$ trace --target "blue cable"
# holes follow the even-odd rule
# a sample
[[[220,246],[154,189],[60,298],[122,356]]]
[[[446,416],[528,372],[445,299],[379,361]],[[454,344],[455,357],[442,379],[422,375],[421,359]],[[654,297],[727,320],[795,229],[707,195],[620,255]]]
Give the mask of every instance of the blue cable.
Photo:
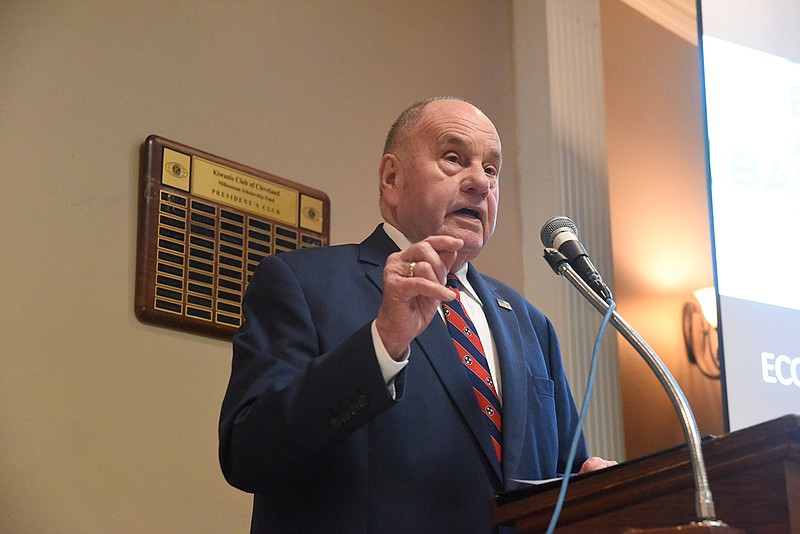
[[[597,335],[593,349],[590,371],[587,383],[586,390],[579,417],[573,437],[560,489],[557,501],[547,530],[547,534],[553,533],[562,509],[578,445],[582,432],[584,420],[587,412],[589,401],[593,388],[600,348],[605,331],[616,307],[615,301],[607,299],[609,307],[605,314]]]

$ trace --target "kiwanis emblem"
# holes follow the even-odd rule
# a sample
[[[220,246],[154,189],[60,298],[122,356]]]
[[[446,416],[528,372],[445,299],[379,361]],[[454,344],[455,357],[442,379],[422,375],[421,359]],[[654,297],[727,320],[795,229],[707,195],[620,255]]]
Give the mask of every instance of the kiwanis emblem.
[[[176,178],[186,178],[188,175],[188,169],[181,164],[173,161],[165,163],[165,170],[171,175]]]
[[[321,212],[313,206],[307,206],[302,209],[302,215],[307,219],[315,222],[321,220]]]

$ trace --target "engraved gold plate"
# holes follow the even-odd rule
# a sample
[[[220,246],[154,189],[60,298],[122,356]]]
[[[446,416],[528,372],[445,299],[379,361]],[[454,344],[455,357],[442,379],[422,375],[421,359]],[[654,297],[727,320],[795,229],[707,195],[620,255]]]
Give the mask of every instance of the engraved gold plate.
[[[245,288],[259,262],[271,253],[329,245],[330,201],[324,192],[201,151],[151,134],[142,146],[137,254],[135,312],[140,321],[230,339],[242,322],[241,306]]]

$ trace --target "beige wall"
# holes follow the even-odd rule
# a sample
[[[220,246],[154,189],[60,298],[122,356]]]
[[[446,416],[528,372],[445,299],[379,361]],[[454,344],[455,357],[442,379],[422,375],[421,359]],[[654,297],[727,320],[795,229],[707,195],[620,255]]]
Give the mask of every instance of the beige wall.
[[[667,365],[689,400],[702,434],[723,432],[720,382],[707,379],[688,361],[683,344],[681,316],[683,303],[692,299],[692,290],[713,284],[705,169],[698,49],[616,0],[601,0],[613,261],[618,311],[646,340]],[[675,411],[659,384],[639,355],[624,342],[618,343],[627,458],[634,458],[684,441]]]
[[[19,0],[0,4],[0,121],[2,284],[2,356],[0,360],[0,532],[245,532],[249,523],[250,497],[226,485],[216,460],[218,410],[228,378],[230,350],[225,342],[141,324],[133,317],[139,146],[148,134],[156,134],[326,191],[332,199],[332,242],[360,240],[377,222],[377,165],[384,133],[401,108],[417,99],[436,94],[458,94],[479,103],[494,119],[504,140],[503,200],[498,232],[479,263],[486,271],[521,287],[512,81],[510,8],[503,2],[472,0],[393,2],[351,1],[136,2]]]

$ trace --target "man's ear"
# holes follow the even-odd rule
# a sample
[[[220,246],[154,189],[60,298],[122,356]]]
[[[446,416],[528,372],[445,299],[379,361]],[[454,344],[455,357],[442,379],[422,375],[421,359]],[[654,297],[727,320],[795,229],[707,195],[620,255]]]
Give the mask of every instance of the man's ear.
[[[382,196],[391,206],[394,203],[399,185],[399,176],[402,172],[400,162],[395,154],[387,153],[382,156],[379,168],[380,187]]]

